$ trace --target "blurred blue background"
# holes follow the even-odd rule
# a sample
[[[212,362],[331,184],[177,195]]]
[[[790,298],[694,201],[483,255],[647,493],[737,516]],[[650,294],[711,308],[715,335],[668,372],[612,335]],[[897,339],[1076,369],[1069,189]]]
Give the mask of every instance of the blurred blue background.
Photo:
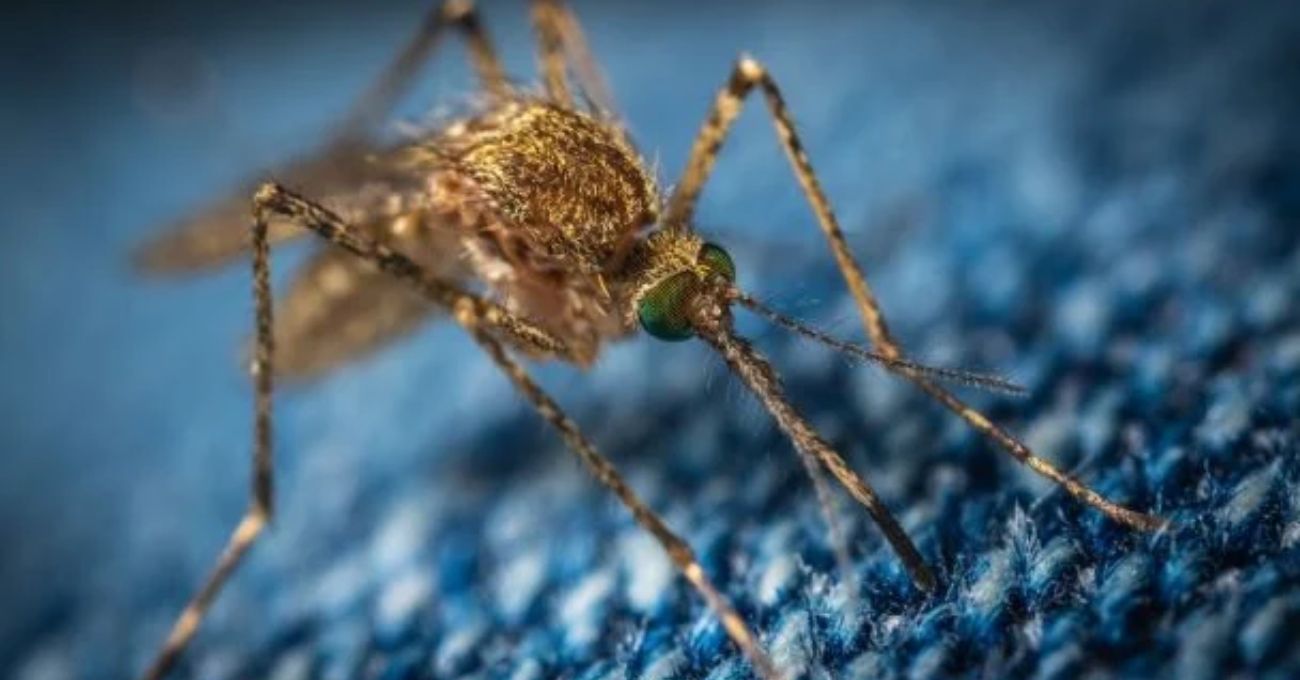
[[[902,384],[742,319],[785,375],[793,398],[879,489],[944,577],[937,597],[919,597],[862,513],[841,499],[864,592],[856,605],[843,597],[811,492],[788,444],[706,348],[638,339],[615,348],[589,373],[544,366],[538,373],[638,488],[693,544],[784,667],[807,677],[1163,675],[1190,677],[1300,673],[1300,305],[1300,13],[1292,2],[1061,2],[576,3],[637,140],[666,185],[676,176],[710,99],[742,49],[762,58],[784,87],[812,158],[900,338],[916,357],[938,364],[1000,370],[1032,389],[1028,400],[971,396],[1040,451],[1119,500],[1180,520],[1161,536],[1133,536],[1061,496]],[[0,32],[5,103],[0,108],[0,291],[6,318],[0,328],[0,674],[27,679],[127,677],[144,664],[246,503],[250,392],[236,360],[251,319],[246,266],[181,281],[140,280],[127,267],[130,249],[168,220],[314,142],[416,27],[424,3],[138,3],[16,6]],[[660,553],[454,328],[437,326],[309,388],[280,392],[277,427],[280,517],[215,609],[179,677],[731,678],[748,674],[701,603],[673,577]],[[736,255],[742,284],[786,310],[854,339],[861,328],[759,106],[745,113],[702,202],[701,229]],[[401,115],[413,119],[468,92],[462,49],[451,41],[427,69]],[[485,3],[486,20],[512,75],[531,78],[532,50],[523,3]],[[276,280],[283,282],[304,252],[277,253]]]

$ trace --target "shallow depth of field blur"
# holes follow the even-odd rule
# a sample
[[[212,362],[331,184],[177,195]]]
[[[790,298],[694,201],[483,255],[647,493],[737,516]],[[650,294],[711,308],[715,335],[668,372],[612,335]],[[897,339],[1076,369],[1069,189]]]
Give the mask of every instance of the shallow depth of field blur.
[[[822,181],[901,341],[917,359],[1000,372],[1027,385],[1030,399],[971,396],[1045,455],[1140,509],[1220,518],[1246,479],[1265,486],[1269,527],[1237,562],[1213,552],[1188,584],[1121,594],[1169,617],[1150,650],[1082,651],[1057,665],[1117,671],[1295,668],[1295,648],[1269,641],[1300,615],[1295,569],[1202,628],[1179,629],[1194,609],[1300,544],[1296,399],[1300,334],[1300,10],[1280,2],[826,2],[574,2],[640,148],[669,187],[713,96],[740,51],[760,57],[781,83]],[[17,678],[122,677],[142,666],[246,503],[251,397],[238,357],[252,317],[246,265],[181,280],[143,280],[129,269],[130,248],[187,209],[311,145],[413,31],[426,2],[380,3],[121,3],[18,7],[0,30],[0,310],[0,674]],[[660,554],[457,329],[441,322],[314,385],[277,394],[278,520],[198,636],[192,678],[304,672],[331,677],[594,677],[623,668],[648,676],[724,677],[745,672],[696,598],[675,580]],[[739,326],[772,355],[795,401],[879,488],[951,585],[936,603],[997,609],[933,662],[937,642],[898,641],[933,612],[910,595],[878,533],[844,496],[841,507],[880,617],[808,625],[834,639],[781,662],[838,676],[869,648],[893,671],[975,673],[980,644],[999,650],[994,671],[1049,677],[1050,609],[1033,634],[1038,599],[998,600],[1017,578],[994,570],[1002,537],[1038,522],[1041,543],[1086,525],[1069,583],[1106,576],[1136,558],[1160,585],[1169,544],[1122,536],[878,370],[854,365],[745,317]],[[697,547],[776,649],[791,641],[787,613],[822,599],[835,575],[811,493],[791,449],[707,347],[639,338],[612,348],[590,373],[546,365],[538,375],[635,484]],[[863,336],[833,263],[755,98],[740,121],[705,192],[698,227],[735,256],[742,284],[782,309],[856,341]],[[472,84],[460,40],[446,41],[394,122],[457,103]],[[483,2],[487,25],[513,77],[532,78],[532,45],[523,2]],[[1133,627],[1143,615],[1111,608],[1080,624],[1080,640],[1117,617]],[[1220,442],[1262,442],[1261,428],[1277,435],[1276,462]],[[1281,614],[1258,625],[1261,653],[1233,636],[1269,605]],[[300,245],[275,254],[275,281],[285,283],[305,251]],[[1172,447],[1187,452],[1175,480],[1151,468]],[[1076,609],[1110,596],[1061,584]],[[1222,641],[1232,649],[1207,661],[1196,654]]]

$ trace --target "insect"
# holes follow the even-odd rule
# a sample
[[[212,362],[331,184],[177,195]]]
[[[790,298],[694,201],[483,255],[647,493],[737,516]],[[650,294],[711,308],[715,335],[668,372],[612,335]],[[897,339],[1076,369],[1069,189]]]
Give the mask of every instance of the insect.
[[[732,327],[736,307],[859,359],[874,362],[912,382],[1018,460],[1116,521],[1139,530],[1155,530],[1163,520],[1116,505],[1051,464],[941,386],[942,380],[1003,391],[1018,389],[997,377],[922,365],[906,359],[850,250],[798,136],[776,81],[756,59],[742,56],[714,100],[679,180],[665,196],[627,134],[574,15],[559,0],[533,0],[531,12],[539,48],[540,88],[528,89],[509,82],[471,2],[449,0],[432,10],[418,32],[319,150],[276,174],[287,186],[269,182],[214,204],[140,249],[138,262],[148,272],[178,272],[223,263],[251,251],[255,304],[255,334],[251,365],[255,394],[251,502],[208,577],[180,615],[144,678],[161,678],[175,665],[219,591],[272,518],[272,386],[275,375],[312,376],[382,345],[433,314],[445,314],[461,326],[583,462],[659,543],[763,679],[780,677],[758,637],[711,581],[687,544],[641,499],[556,402],[529,376],[522,359],[592,365],[604,345],[643,331],[666,342],[698,338],[716,350],[792,441],[826,510],[827,471],[869,512],[919,589],[933,590],[937,580],[915,546],[873,490],[791,405],[770,362]],[[785,154],[856,302],[873,350],[839,340],[786,316],[738,288],[735,264],[725,249],[700,237],[693,227],[693,211],[723,143],[749,94],[763,97]],[[385,144],[373,131],[449,31],[462,33],[483,91],[466,115],[426,131],[413,141]],[[269,273],[271,245],[311,233],[327,242],[291,287],[274,318]],[[830,512],[825,512],[834,542],[838,541]]]

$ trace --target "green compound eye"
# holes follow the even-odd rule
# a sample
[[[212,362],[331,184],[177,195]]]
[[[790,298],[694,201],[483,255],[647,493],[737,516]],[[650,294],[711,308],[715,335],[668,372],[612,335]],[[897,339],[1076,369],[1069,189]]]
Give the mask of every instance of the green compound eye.
[[[703,283],[700,272],[696,270],[677,273],[663,280],[642,297],[638,306],[638,317],[643,328],[654,337],[668,341],[679,341],[691,338],[695,334],[688,315],[690,298]],[[729,282],[734,282],[736,274],[734,262],[724,248],[711,243],[705,243],[700,250],[697,262],[711,276],[720,276]]]
[[[702,246],[699,256],[699,261],[712,273],[720,275],[730,282],[734,282],[736,275],[735,265],[729,254],[720,246],[710,243],[706,243]]]
[[[672,341],[686,340],[694,335],[687,313],[687,305],[690,296],[699,284],[699,278],[692,272],[682,272],[665,279],[649,291],[641,298],[638,308],[638,317],[644,329],[653,336],[661,340]]]

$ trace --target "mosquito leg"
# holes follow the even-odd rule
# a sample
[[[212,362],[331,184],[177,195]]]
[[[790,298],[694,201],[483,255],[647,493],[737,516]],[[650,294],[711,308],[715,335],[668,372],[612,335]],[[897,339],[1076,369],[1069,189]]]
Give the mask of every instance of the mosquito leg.
[[[780,677],[775,665],[763,650],[756,636],[740,615],[707,576],[690,546],[669,528],[659,516],[641,500],[619,474],[611,462],[600,453],[552,398],[532,379],[521,365],[509,356],[497,340],[478,326],[473,315],[458,314],[457,318],[515,386],[548,422],[558,430],[568,446],[574,451],[600,483],[610,489],[629,510],[636,521],[660,543],[674,564],[701,595],[718,618],[733,641],[754,666],[761,678],[770,680]]]
[[[367,91],[358,99],[340,127],[338,134],[339,139],[353,139],[363,137],[388,115],[397,101],[406,91],[420,67],[436,48],[447,28],[457,29],[464,34],[472,63],[484,88],[493,96],[505,96],[509,89],[501,64],[481,22],[473,0],[444,0],[439,6],[431,10],[422,22],[417,33],[397,55]]]
[[[815,213],[819,224],[829,241],[836,260],[848,279],[853,295],[863,310],[872,344],[883,344],[889,337],[884,319],[874,298],[848,248],[830,205],[818,181],[794,128],[793,122],[779,89],[762,65],[750,57],[742,57],[736,65],[726,85],[718,94],[708,117],[694,142],[686,168],[670,199],[665,218],[667,224],[689,226],[702,188],[713,168],[719,151],[748,94],[757,86],[763,90],[781,143],[789,158],[797,178]]]
[[[716,349],[759,399],[800,451],[819,460],[841,483],[857,501],[865,507],[905,566],[914,582],[924,591],[934,591],[936,580],[917,549],[900,525],[875,492],[807,422],[788,401],[783,392],[779,379],[769,363],[750,343],[734,334],[726,310],[720,307],[707,314],[697,314],[695,327],[702,339]]]
[[[719,150],[747,95],[756,87],[762,90],[780,142],[859,309],[870,341],[887,358],[902,358],[903,352],[890,333],[882,311],[847,243],[795,130],[793,120],[779,88],[763,66],[752,58],[741,57],[725,87],[718,93],[709,116],[695,141],[685,171],[669,201],[664,220],[666,224],[689,227],[699,195],[715,163]],[[1036,454],[1021,442],[941,386],[906,368],[896,366],[889,369],[904,376],[1030,469],[1063,487],[1074,497],[1120,523],[1140,530],[1156,530],[1164,525],[1163,519],[1124,508],[1110,501]]]
[[[1138,530],[1155,531],[1167,527],[1167,520],[1160,517],[1132,510],[1110,501],[1084,483],[1033,452],[1030,448],[1004,429],[992,422],[979,411],[963,402],[945,388],[922,377],[912,375],[910,371],[901,368],[902,373],[924,391],[961,418],[977,431],[993,441],[1010,455],[1037,473],[1062,487],[1076,499],[1095,508],[1113,520]]]
[[[253,459],[250,506],[233,532],[210,574],[179,616],[157,656],[142,677],[146,680],[159,680],[168,673],[195,634],[203,618],[216,596],[270,521],[273,515],[272,404],[274,340],[272,330],[272,302],[269,279],[269,246],[267,220],[259,214],[254,221],[252,232],[253,291],[255,299],[256,342],[251,369],[255,389]]]
[[[547,420],[555,427],[602,484],[608,486],[631,511],[637,521],[659,540],[673,561],[719,617],[729,634],[766,680],[779,677],[774,667],[743,620],[707,577],[688,545],[668,528],[659,517],[642,502],[622,479],[609,461],[599,454],[558,406],[505,351],[495,334],[504,331],[512,337],[525,337],[538,344],[559,342],[546,336],[532,337],[531,333],[544,333],[489,302],[426,275],[417,264],[354,229],[326,209],[269,182],[259,189],[254,199],[255,210],[263,221],[272,215],[291,220],[315,232],[332,243],[360,257],[373,261],[383,270],[415,286],[435,302],[451,310],[456,320],[470,332],[476,341]],[[557,352],[564,352],[563,344],[550,347]],[[512,323],[524,324],[511,330]]]
[[[571,65],[577,78],[581,93],[602,117],[609,118],[614,115],[615,107],[612,94],[590,49],[578,20],[562,0],[532,0],[532,18],[538,38],[539,56],[543,79],[548,95],[556,102],[573,103],[568,89],[566,75],[566,64]]]
[[[733,73],[725,89],[718,94],[710,114],[694,143],[686,169],[669,201],[663,224],[684,227],[689,225],[700,192],[712,169],[718,153],[731,125],[740,112],[745,97],[757,82],[750,77],[751,73],[744,67],[748,60],[743,60]],[[833,510],[832,495],[825,479],[817,470],[816,464],[804,448],[796,447],[810,476],[847,590],[853,592],[853,576],[846,539],[839,527],[839,521]]]
[[[254,195],[254,210],[265,219],[287,220],[312,231],[333,244],[361,258],[372,262],[382,270],[411,285],[432,302],[458,315],[470,314],[481,324],[533,354],[568,359],[575,356],[563,341],[533,322],[514,314],[497,304],[463,289],[453,283],[430,275],[417,263],[358,229],[352,227],[331,211],[274,183],[265,183]]]
[[[251,506],[231,536],[209,577],[181,614],[158,655],[143,677],[147,680],[159,680],[171,669],[197,630],[202,619],[217,594],[269,522],[273,513],[272,462],[272,360],[274,349],[272,300],[270,288],[268,224],[275,219],[287,219],[314,231],[343,249],[377,264],[383,270],[413,285],[432,301],[454,312],[458,319],[472,319],[481,334],[488,338],[488,330],[499,333],[527,350],[567,357],[568,349],[548,332],[492,303],[424,273],[417,264],[360,231],[349,227],[335,214],[276,185],[267,183],[255,194],[252,235],[253,287],[256,303],[256,339],[251,372],[255,382],[255,416],[254,459]]]
[[[388,115],[449,27],[461,30],[467,37],[470,55],[484,87],[493,96],[504,97],[510,92],[503,71],[470,0],[446,0],[423,20],[417,34],[362,96],[319,146],[295,162],[275,170],[275,176],[296,185],[312,186],[314,191],[351,191],[368,178],[366,157],[377,150],[370,137]],[[133,258],[142,270],[162,273],[187,271],[225,263],[241,255],[247,245],[246,224],[250,185],[186,218],[169,231],[143,245]],[[269,235],[273,244],[297,237],[302,232],[282,223],[272,222]]]
[[[557,103],[571,106],[573,102],[567,81],[563,39],[556,17],[558,3],[545,0],[536,0],[532,6],[532,12],[534,27],[537,34],[540,68],[544,86],[549,99]]]

